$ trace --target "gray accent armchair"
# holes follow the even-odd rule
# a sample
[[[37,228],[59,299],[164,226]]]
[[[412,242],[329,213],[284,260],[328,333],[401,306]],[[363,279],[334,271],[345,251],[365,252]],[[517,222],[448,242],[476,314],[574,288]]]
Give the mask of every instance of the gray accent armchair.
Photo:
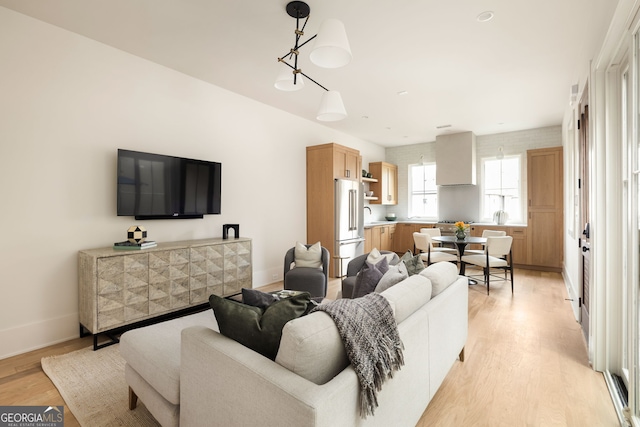
[[[284,289],[309,292],[311,298],[318,302],[325,298],[327,293],[329,261],[330,255],[328,250],[323,246],[321,259],[322,263],[322,268],[315,268],[301,267],[291,268],[291,264],[295,262],[295,247],[288,250],[284,259]],[[308,248],[312,245],[304,245]]]
[[[362,269],[369,254],[368,253],[361,255],[354,258],[348,263],[346,275],[342,280],[342,298],[351,298],[354,290],[357,273]],[[396,264],[399,260],[398,255],[394,253],[394,256],[390,264]],[[380,253],[384,255],[385,254],[393,253],[394,252],[381,250]]]

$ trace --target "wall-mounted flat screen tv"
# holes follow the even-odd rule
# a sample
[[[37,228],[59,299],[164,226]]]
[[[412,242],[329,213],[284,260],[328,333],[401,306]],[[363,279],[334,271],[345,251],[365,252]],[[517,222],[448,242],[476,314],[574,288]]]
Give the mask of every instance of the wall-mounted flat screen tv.
[[[122,149],[118,149],[117,168],[117,216],[133,216],[137,219],[199,218],[207,214],[221,214],[221,163],[140,152]]]

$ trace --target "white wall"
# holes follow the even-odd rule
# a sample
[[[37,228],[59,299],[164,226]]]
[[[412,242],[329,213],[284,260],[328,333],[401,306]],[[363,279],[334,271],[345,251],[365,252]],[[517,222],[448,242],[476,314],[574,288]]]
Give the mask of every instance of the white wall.
[[[494,157],[498,154],[498,147],[503,147],[505,156],[520,154],[522,158],[523,172],[523,199],[526,199],[526,150],[544,148],[562,145],[562,126],[554,126],[518,131],[487,135],[480,135],[476,137],[477,186],[462,186],[438,187],[439,199],[441,198],[441,193],[446,192],[447,199],[455,199],[455,192],[462,192],[466,198],[471,191],[478,198],[473,205],[477,210],[480,205],[480,188],[483,158]],[[408,205],[408,165],[420,163],[421,154],[424,158],[424,162],[436,162],[435,142],[387,148],[386,153],[387,161],[398,165],[398,205],[387,209],[396,213],[399,218],[406,218]],[[470,212],[460,219],[476,219],[480,212]]]
[[[150,239],[160,241],[220,237],[223,223],[240,223],[240,235],[253,238],[254,287],[281,279],[284,252],[298,240],[306,240],[305,146],[334,142],[361,150],[364,163],[384,159],[384,148],[275,109],[86,38],[0,7],[0,188],[3,243],[0,247],[0,359],[78,336],[77,297],[77,250],[107,246],[124,239],[127,228],[134,223],[146,226]],[[123,148],[223,162],[222,213],[199,220],[136,221],[131,217],[116,217],[115,212],[116,148]]]

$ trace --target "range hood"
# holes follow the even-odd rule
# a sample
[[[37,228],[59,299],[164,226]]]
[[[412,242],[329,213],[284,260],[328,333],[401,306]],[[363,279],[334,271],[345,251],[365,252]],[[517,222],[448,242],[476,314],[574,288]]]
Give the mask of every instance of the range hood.
[[[461,132],[461,133],[441,135],[436,137],[436,185],[444,186],[455,185],[476,185],[476,136],[471,132]]]

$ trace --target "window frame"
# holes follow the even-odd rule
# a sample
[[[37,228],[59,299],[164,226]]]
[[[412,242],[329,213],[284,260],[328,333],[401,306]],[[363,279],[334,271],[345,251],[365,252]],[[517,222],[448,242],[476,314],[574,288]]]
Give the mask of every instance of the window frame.
[[[481,158],[481,188],[479,194],[480,199],[479,203],[480,207],[480,222],[493,222],[493,216],[489,217],[485,217],[486,175],[486,166],[488,161],[516,159],[518,160],[519,168],[519,179],[516,187],[520,201],[520,217],[514,218],[510,212],[508,222],[512,223],[521,224],[526,223],[525,200],[524,186],[525,182],[524,178],[525,170],[523,162],[523,156],[520,152],[519,154],[504,155],[503,159],[498,159],[495,157],[485,157]]]
[[[435,183],[436,171],[437,166],[435,161],[433,162],[424,162],[408,165],[408,200],[407,213],[409,218],[432,220],[437,220],[438,216],[439,188],[436,184],[435,189],[427,191],[423,186],[423,191],[414,193],[413,182],[413,169],[417,167],[423,167],[428,166],[433,167],[433,178]],[[434,216],[422,216],[414,215],[413,200],[413,196],[418,194],[435,196],[436,203]]]

